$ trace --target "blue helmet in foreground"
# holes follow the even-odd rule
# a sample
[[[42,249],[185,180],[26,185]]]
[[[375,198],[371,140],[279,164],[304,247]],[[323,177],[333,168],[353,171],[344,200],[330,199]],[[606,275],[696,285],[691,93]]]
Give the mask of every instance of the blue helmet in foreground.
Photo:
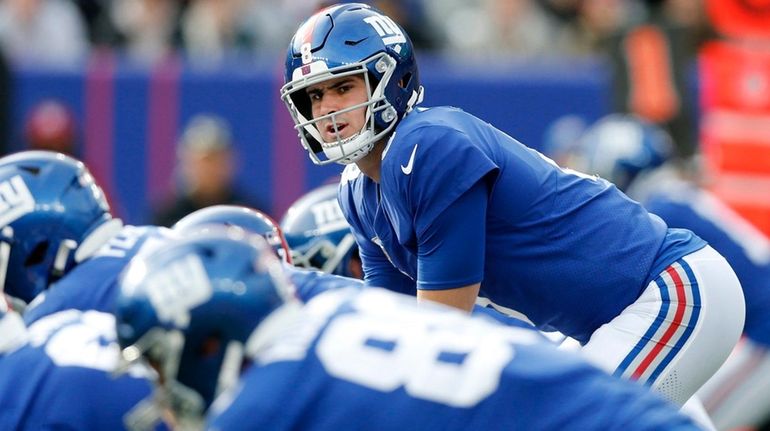
[[[284,232],[292,254],[292,259],[295,266],[317,269],[328,273],[350,277],[357,277],[361,275],[351,273],[349,264],[352,257],[357,256],[358,250],[354,237],[337,201],[337,184],[329,184],[314,189],[295,202],[288,210],[281,222],[281,227]]]
[[[671,157],[673,149],[672,139],[668,133],[659,127],[634,116],[617,114],[612,114],[601,119],[587,129],[566,158],[568,167],[592,174],[598,175],[612,182],[622,190],[626,190],[629,186],[641,173],[659,167]]]
[[[180,418],[199,417],[218,393],[236,380],[243,363],[243,349],[255,329],[268,317],[292,297],[292,290],[284,278],[280,263],[262,237],[236,229],[222,227],[192,235],[188,238],[170,243],[145,256],[134,258],[122,275],[115,309],[118,340],[124,361],[129,364],[143,358],[156,367],[160,375],[167,407],[173,409]]]
[[[349,3],[327,7],[308,18],[299,28],[291,40],[286,59],[285,84],[281,90],[281,96],[293,119],[301,141],[314,163],[321,164],[336,162],[343,164],[353,163],[370,152],[376,142],[384,138],[413,106],[421,102],[422,92],[412,43],[399,25],[376,9],[362,3]],[[364,78],[368,91],[368,102],[313,119],[310,109],[310,101],[306,89],[327,80],[345,76],[358,76]],[[344,139],[339,137],[333,142],[324,142],[318,129],[319,122],[329,120],[336,125],[336,115],[366,107],[366,121],[361,131]]]
[[[263,212],[243,206],[222,204],[206,207],[195,211],[187,215],[175,223],[172,229],[184,236],[219,225],[219,226],[236,227],[264,237],[279,257],[287,263],[292,264],[291,254],[283,233],[277,222]]]
[[[77,263],[88,257],[122,226],[120,220],[112,218],[104,194],[82,162],[60,153],[41,151],[26,151],[3,157],[0,161],[0,255],[2,283],[6,293],[25,302],[29,302]]]

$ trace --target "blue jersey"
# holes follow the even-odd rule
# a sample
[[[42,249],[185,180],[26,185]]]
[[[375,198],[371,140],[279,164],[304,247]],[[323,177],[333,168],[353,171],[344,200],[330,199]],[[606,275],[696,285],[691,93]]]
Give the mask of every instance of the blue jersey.
[[[766,346],[770,345],[770,243],[765,235],[711,194],[695,186],[680,182],[668,185],[665,189],[653,194],[644,202],[647,209],[664,219],[669,226],[686,228],[696,233],[727,259],[738,277],[744,292],[746,303],[746,316],[744,333],[754,340]]]
[[[284,272],[295,287],[295,295],[300,301],[304,303],[309,301],[316,296],[327,291],[342,288],[354,288],[359,289],[364,287],[364,283],[360,280],[352,278],[325,273],[321,271],[302,269],[284,263]],[[473,314],[482,314],[492,318],[503,324],[531,329],[535,329],[532,325],[517,318],[503,314],[492,308],[479,305],[475,305],[472,311]]]
[[[25,321],[28,325],[47,315],[67,309],[90,310],[113,312],[114,299],[117,293],[117,279],[124,268],[133,257],[140,253],[150,252],[172,237],[172,231],[166,227],[144,226],[124,226],[120,232],[112,238],[91,257],[78,265],[65,276],[34,300],[24,314]]]
[[[587,364],[577,354],[558,350],[532,331],[499,325],[484,318],[472,318],[443,306],[418,305],[414,299],[378,288],[365,289],[340,289],[317,296],[289,322],[270,332],[254,335],[253,366],[247,370],[237,388],[221,396],[212,406],[208,423],[211,430],[378,430],[387,431],[426,430],[613,430],[698,430],[665,401],[636,383],[616,379]]]
[[[295,287],[295,295],[303,303],[307,302],[316,296],[327,291],[347,287],[362,288],[364,283],[361,280],[330,274],[315,270],[297,268],[288,264],[283,264],[284,273]]]
[[[480,295],[499,305],[522,313],[543,330],[555,329],[584,343],[596,329],[635,301],[649,282],[674,261],[706,245],[689,231],[670,230],[664,223],[605,180],[558,167],[553,161],[473,116],[454,108],[433,108],[413,111],[400,123],[384,151],[379,185],[360,173],[355,165],[348,165],[341,178],[340,204],[359,243],[367,284],[387,287],[403,273],[414,279],[418,289],[448,289],[481,282]],[[451,206],[480,182],[487,188],[484,231],[457,244],[442,261],[429,258],[453,232],[469,229],[461,213],[446,221]],[[471,256],[468,250],[480,250]]]
[[[153,388],[146,371],[136,368],[130,373],[117,378],[112,376],[119,354],[119,349],[115,336],[115,320],[111,314],[89,311],[68,310],[46,317],[28,328],[28,344],[0,358],[0,430],[117,430],[126,428],[124,418],[130,421],[138,403],[151,395]],[[162,424],[156,429],[167,429]]]

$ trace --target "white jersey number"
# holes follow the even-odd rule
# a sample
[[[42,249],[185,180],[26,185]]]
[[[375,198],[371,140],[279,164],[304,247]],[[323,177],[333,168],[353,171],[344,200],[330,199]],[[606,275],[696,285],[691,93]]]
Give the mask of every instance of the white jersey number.
[[[114,317],[110,314],[93,311],[66,310],[41,319],[30,327],[29,332],[31,345],[38,346],[45,344],[44,349],[46,353],[57,366],[74,366],[94,369],[110,372],[115,368],[119,354],[119,347],[116,341]]]
[[[484,322],[470,322],[458,313],[436,312],[392,299],[392,295],[361,295],[362,301],[356,301],[356,308],[364,312],[343,315],[334,319],[324,333],[317,347],[317,356],[331,375],[380,391],[392,391],[401,387],[413,397],[457,407],[472,407],[497,390],[502,370],[514,356],[513,346],[505,337],[501,337],[497,328]]]

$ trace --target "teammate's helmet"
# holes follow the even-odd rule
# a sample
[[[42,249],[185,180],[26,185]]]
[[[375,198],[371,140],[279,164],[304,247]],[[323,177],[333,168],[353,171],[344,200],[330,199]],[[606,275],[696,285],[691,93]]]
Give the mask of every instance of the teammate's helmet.
[[[291,41],[286,58],[285,84],[281,90],[281,95],[293,119],[301,141],[314,163],[321,164],[336,162],[343,164],[353,163],[371,151],[375,143],[387,135],[412,107],[421,102],[423,89],[420,84],[413,46],[409,38],[393,20],[365,4],[352,3],[328,7],[314,14],[301,25]],[[307,88],[329,79],[356,74],[365,80],[368,93],[368,101],[318,118],[312,118]],[[329,120],[336,125],[336,115],[366,107],[366,122],[361,131],[350,137],[332,142],[324,142],[316,126],[319,121]]]
[[[348,264],[353,254],[358,252],[354,237],[337,201],[337,184],[330,184],[322,186],[311,191],[295,202],[289,209],[281,222],[281,226],[286,236],[295,266],[317,269],[329,273],[351,277]]]
[[[214,205],[197,210],[184,217],[175,223],[172,229],[182,235],[186,235],[208,229],[213,225],[223,225],[229,227],[237,227],[264,237],[279,257],[287,263],[292,264],[291,253],[283,233],[277,222],[263,212],[247,207],[235,205]]]
[[[243,364],[243,347],[261,321],[291,299],[290,285],[284,280],[281,265],[262,237],[237,229],[220,226],[158,248],[155,252],[133,259],[121,276],[115,311],[118,341],[122,350],[123,370],[136,361],[145,360],[156,367],[162,380],[165,400],[180,418],[195,418],[200,416],[218,393],[236,381]]]
[[[92,254],[106,239],[121,227],[120,220],[112,218],[103,193],[83,163],[63,154],[44,151],[27,151],[3,157],[0,161],[0,263],[0,286],[4,285],[6,294],[28,302],[76,264]]]
[[[672,153],[673,144],[670,135],[659,127],[634,116],[619,114],[611,114],[599,120],[583,134],[567,159],[569,167],[600,176],[612,182],[622,190],[626,190],[640,173],[658,167],[668,160]]]

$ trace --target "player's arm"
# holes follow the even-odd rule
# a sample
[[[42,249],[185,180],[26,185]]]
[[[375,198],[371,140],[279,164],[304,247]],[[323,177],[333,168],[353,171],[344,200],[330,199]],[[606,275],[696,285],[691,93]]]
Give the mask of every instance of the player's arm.
[[[437,302],[470,312],[478,295],[484,267],[486,235],[486,212],[488,197],[488,187],[486,180],[482,178],[437,216],[423,233],[418,233],[418,301],[427,300]]]
[[[361,235],[354,231],[354,234],[359,250],[364,277],[364,281],[367,286],[379,287],[383,287],[396,292],[414,295],[416,285],[414,280],[402,273],[392,264],[379,245]]]
[[[341,209],[357,245],[363,279],[366,286],[382,287],[392,291],[413,295],[415,294],[416,284],[414,280],[401,272],[393,265],[383,250],[373,239],[376,235],[370,222],[361,219],[354,201],[356,192],[353,185],[340,186],[338,198]],[[358,197],[365,200],[371,198],[362,194]],[[345,169],[346,174],[350,167],[356,165],[350,165]]]
[[[458,288],[442,290],[418,290],[418,301],[431,301],[440,303],[469,312],[472,310],[480,288],[480,282],[474,284]]]

